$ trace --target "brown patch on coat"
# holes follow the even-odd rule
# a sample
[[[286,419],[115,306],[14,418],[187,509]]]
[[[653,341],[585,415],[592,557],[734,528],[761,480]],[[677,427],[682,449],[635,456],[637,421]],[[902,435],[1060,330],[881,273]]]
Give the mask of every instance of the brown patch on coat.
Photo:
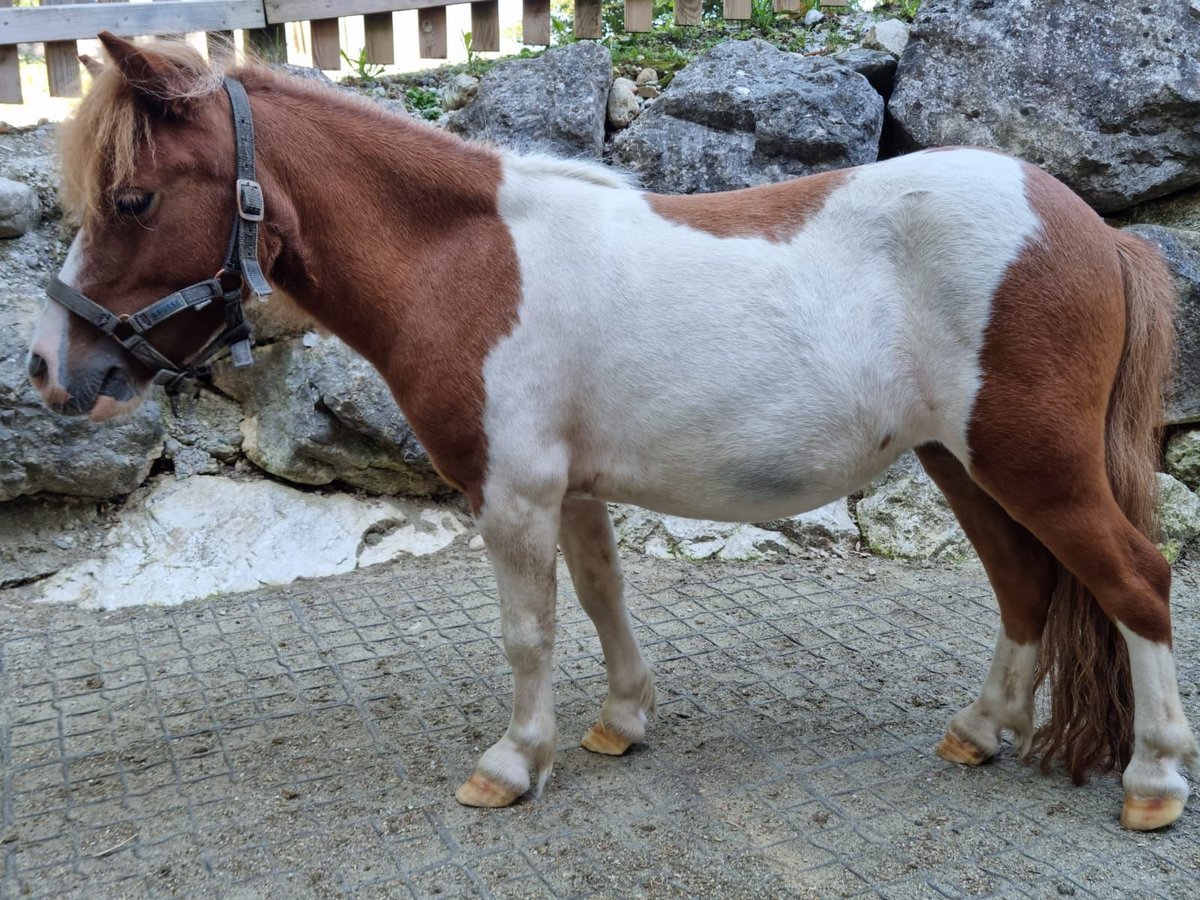
[[[851,170],[836,170],[779,183],[733,191],[708,194],[676,195],[646,195],[654,212],[667,220],[723,238],[760,237],[776,243],[786,242],[803,228],[808,221],[822,208],[830,195],[849,178]]]
[[[482,368],[487,352],[515,325],[521,281],[514,245],[497,208],[502,166],[498,154],[321,85],[249,65],[236,73],[248,91],[254,118],[258,175],[267,202],[259,249],[264,272],[307,314],[359,352],[382,373],[416,435],[447,482],[466,494],[476,513],[482,507],[488,448],[482,420],[485,395]],[[228,98],[213,87],[214,75],[194,52],[173,46],[168,56],[156,60],[154,51],[111,38],[105,45],[122,62],[102,72],[103,88],[84,100],[69,142],[67,182],[76,186],[76,206],[88,217],[87,271],[80,274],[78,288],[115,313],[129,313],[186,284],[211,277],[220,265],[234,214],[235,157]],[[187,359],[221,320],[217,303],[192,317],[181,315],[152,331],[152,340],[172,359]],[[137,188],[162,194],[162,202],[146,224],[112,215],[110,193],[134,177]],[[83,153],[82,123],[102,124],[105,140]],[[79,322],[80,341],[101,339],[95,330]],[[130,358],[129,364],[144,382],[151,374]],[[151,73],[121,82],[126,70]],[[166,73],[172,81],[154,82],[156,72]]]
[[[1108,226],[1064,185],[1034,167],[1026,167],[1026,192],[1043,226],[1009,270],[996,295],[980,359],[983,377],[969,429],[973,478],[1057,557],[1061,565],[1042,638],[1039,680],[1051,677],[1051,715],[1033,742],[1045,768],[1060,757],[1077,782],[1091,770],[1124,767],[1132,751],[1132,693],[1127,652],[1114,618],[1148,639],[1170,644],[1169,567],[1154,546],[1156,437],[1172,346],[1173,294],[1162,262]]]

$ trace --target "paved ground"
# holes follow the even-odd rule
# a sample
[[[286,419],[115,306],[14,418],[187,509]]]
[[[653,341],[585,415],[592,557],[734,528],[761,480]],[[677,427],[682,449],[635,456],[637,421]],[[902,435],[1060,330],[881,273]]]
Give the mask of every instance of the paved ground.
[[[557,768],[543,799],[496,812],[459,808],[451,793],[507,719],[508,683],[489,571],[475,556],[407,564],[199,604],[105,614],[31,605],[9,591],[0,607],[0,895],[81,897],[526,896],[1110,896],[1195,897],[1200,889],[1200,812],[1195,803],[1177,827],[1161,835],[1126,834],[1115,823],[1122,792],[1112,776],[1075,790],[1062,775],[1041,776],[1008,753],[979,771],[952,767],[931,752],[949,715],[972,697],[984,674],[997,615],[978,569],[908,566],[877,561],[745,565],[642,562],[630,564],[630,599],[640,636],[659,674],[660,713],[646,744],[622,760],[592,756],[575,745],[597,712],[604,688],[598,642],[574,602],[561,603],[557,687],[560,735]],[[1200,593],[1194,571],[1177,577],[1177,643],[1189,716],[1200,724]]]

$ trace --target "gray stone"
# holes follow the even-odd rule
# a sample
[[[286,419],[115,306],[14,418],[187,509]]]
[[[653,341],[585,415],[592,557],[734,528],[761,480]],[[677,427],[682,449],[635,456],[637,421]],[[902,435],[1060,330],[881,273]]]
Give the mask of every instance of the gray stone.
[[[1012,0],[1002,3],[973,0],[926,0],[921,5],[897,74],[896,88],[888,107],[902,149],[947,145],[992,146],[1042,166],[1072,187],[1101,212],[1113,212],[1200,182],[1200,21],[1181,4],[1104,3],[1093,0]]]
[[[461,109],[474,99],[478,93],[480,83],[478,78],[464,73],[460,73],[453,76],[442,89],[442,101],[443,109],[450,111]]]
[[[803,25],[811,27],[816,25],[825,20],[825,15],[818,9],[813,8],[809,10],[805,15],[803,19]]]
[[[1168,423],[1200,422],[1200,234],[1192,232],[1149,225],[1137,225],[1124,229],[1148,240],[1161,250],[1174,271],[1179,291],[1179,307],[1177,323],[1177,365],[1172,387],[1167,398],[1166,419]]]
[[[871,162],[877,158],[884,102],[863,76],[833,61],[784,52],[761,40],[750,40],[720,44],[677,73],[666,93],[613,141],[616,161],[642,175],[647,188],[663,192],[705,192],[752,186],[807,174]]]
[[[1200,188],[1194,188],[1137,205],[1121,215],[1121,219],[1129,223],[1151,224],[1200,232]]]
[[[369,364],[334,337],[280,342],[257,349],[255,366],[237,371],[224,362],[214,372],[216,386],[242,403],[246,414],[241,423],[242,449],[247,458],[266,471],[295,483],[318,485],[339,482],[376,493],[424,497],[447,492],[379,374]]]
[[[612,60],[608,49],[598,42],[583,41],[547,51],[537,58],[506,61],[495,66],[482,78],[476,98],[462,109],[450,114],[446,126],[449,131],[526,152],[536,151],[571,157],[600,157],[603,152],[607,98],[612,80]]]
[[[183,447],[192,447],[220,461],[231,461],[239,454],[242,442],[242,436],[239,428],[242,417],[242,409],[238,403],[212,390],[202,389],[194,393],[181,394],[176,398],[175,412],[165,397],[159,403],[163,428],[167,437]],[[172,450],[168,445],[168,456]]]
[[[975,553],[943,495],[912,455],[908,454],[878,479],[870,484],[856,507],[856,513],[865,546],[873,552],[888,557],[919,560],[938,559],[957,561],[971,558]]]
[[[910,35],[910,28],[903,22],[896,19],[886,19],[878,22],[868,30],[862,41],[863,47],[886,52],[897,58],[902,55],[909,41]]]
[[[40,217],[40,205],[37,193],[26,184],[6,178],[0,177],[0,238],[10,238],[22,235],[36,226]]]
[[[88,552],[98,531],[97,504],[76,499],[44,495],[7,501],[0,509],[0,588],[38,580],[56,572]]]
[[[886,100],[892,95],[897,67],[897,58],[891,54],[883,51],[857,47],[840,52],[831,57],[834,61],[846,66],[864,76],[875,90]]]
[[[318,68],[302,66],[288,63],[281,63],[271,67],[290,75],[296,77],[319,82],[332,87],[337,87],[336,83],[323,71]]]
[[[1165,458],[1167,473],[1182,482],[1190,489],[1195,490],[1200,487],[1200,431],[1193,430],[1179,433],[1172,436],[1167,443]]]
[[[1200,499],[1184,484],[1170,475],[1156,472],[1159,494],[1160,547],[1170,563],[1176,562],[1181,551],[1200,535]]]
[[[44,492],[86,497],[105,498],[127,494],[143,482],[162,450],[162,431],[156,402],[145,402],[127,421],[95,425],[85,418],[61,416],[48,410],[30,383],[26,369],[29,335],[43,298],[12,290],[0,293],[0,501]]]
[[[616,78],[611,86],[607,102],[607,122],[613,129],[623,129],[630,125],[637,116],[640,110],[636,93],[638,86],[632,81],[626,78]]]

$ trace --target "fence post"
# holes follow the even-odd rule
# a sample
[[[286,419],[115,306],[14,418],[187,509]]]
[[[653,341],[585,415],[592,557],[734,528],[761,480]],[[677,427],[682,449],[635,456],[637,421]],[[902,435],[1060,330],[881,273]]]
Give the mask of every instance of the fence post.
[[[287,62],[287,38],[284,24],[269,24],[264,27],[247,30],[245,36],[249,48],[262,59],[269,62],[283,63]]]
[[[803,6],[802,0],[773,0],[773,10],[778,13],[781,12],[800,12]]]
[[[551,17],[549,0],[523,0],[522,42],[527,45],[549,45],[551,41]]]
[[[675,21],[677,25],[697,25],[701,23],[703,10],[702,0],[675,0]]]
[[[446,11],[445,7],[432,7],[418,11],[419,56],[425,59],[445,59],[447,55],[447,32]]]
[[[0,45],[0,103],[22,103],[21,77],[20,72],[18,46],[14,45]],[[13,0],[0,0],[0,7],[11,7]]]
[[[751,0],[724,0],[723,9],[723,18],[730,20],[749,20],[752,16],[752,4]]]
[[[393,16],[392,12],[365,14],[364,19],[365,45],[367,61],[373,64],[390,65],[395,63],[395,46]]]
[[[625,0],[624,7],[624,29],[628,32],[651,32],[653,27],[653,0]]]
[[[476,51],[486,51],[490,52],[499,50],[499,15],[498,0],[479,0],[470,4],[472,32],[471,37],[471,50]]]
[[[574,37],[581,39],[597,39],[602,37],[602,15],[601,0],[575,0],[574,21]]]
[[[78,50],[76,40],[67,41],[48,41],[44,43],[50,97],[81,97],[80,64],[78,58]],[[42,0],[42,6],[62,5],[72,0]]]
[[[323,70],[337,70],[341,68],[339,19],[335,18],[316,19],[310,22],[311,36],[311,50],[314,67]]]

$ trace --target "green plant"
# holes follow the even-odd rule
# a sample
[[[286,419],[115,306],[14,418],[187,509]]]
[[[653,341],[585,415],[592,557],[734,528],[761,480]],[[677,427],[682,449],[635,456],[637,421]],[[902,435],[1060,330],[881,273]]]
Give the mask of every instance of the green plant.
[[[890,8],[898,13],[898,17],[910,22],[915,16],[919,8],[921,0],[879,0],[876,5],[876,9]]]
[[[384,66],[368,62],[367,51],[363,46],[356,57],[350,57],[344,49],[339,52],[341,56],[359,80],[366,82],[374,81],[384,72]]]
[[[420,114],[422,118],[432,121],[437,119],[442,113],[442,104],[440,94],[435,90],[419,86],[411,86],[406,91],[406,97],[408,104]]]
[[[467,59],[468,67],[476,63],[478,56],[477,52],[473,49],[472,42],[472,31],[469,30],[461,32],[461,36]]]

